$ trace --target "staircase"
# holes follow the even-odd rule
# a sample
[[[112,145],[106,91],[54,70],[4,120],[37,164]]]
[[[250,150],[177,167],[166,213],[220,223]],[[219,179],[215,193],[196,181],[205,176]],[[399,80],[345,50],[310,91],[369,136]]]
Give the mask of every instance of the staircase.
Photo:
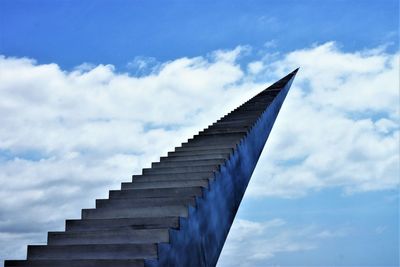
[[[143,169],[142,175],[133,175],[132,182],[122,183],[121,190],[110,190],[108,199],[97,199],[95,209],[83,209],[81,219],[66,221],[65,232],[49,232],[47,245],[28,245],[27,260],[5,260],[5,267],[27,266],[36,267],[112,267],[161,266],[215,266],[247,185],[281,106],[297,71],[295,70],[178,147],[166,157],[162,157],[149,168]]]

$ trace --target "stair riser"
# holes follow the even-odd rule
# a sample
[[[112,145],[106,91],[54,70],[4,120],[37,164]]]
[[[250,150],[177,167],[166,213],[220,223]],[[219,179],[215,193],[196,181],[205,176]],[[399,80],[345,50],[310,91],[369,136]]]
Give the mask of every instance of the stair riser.
[[[127,228],[128,229],[149,229],[172,228],[179,228],[179,217],[165,217],[153,218],[137,218],[129,219],[125,218],[121,219],[105,219],[83,220],[66,220],[66,231],[83,231],[115,229]]]
[[[247,133],[248,132],[244,129],[230,130],[226,130],[226,129],[223,131],[221,131],[214,133],[210,131],[207,131],[199,132],[199,134],[194,135],[193,138],[192,138],[188,140],[197,139],[203,139],[207,138],[208,139],[213,138],[218,139],[235,138],[240,137]]]
[[[225,122],[223,121],[209,125],[207,129],[219,129],[234,128],[238,128],[251,127],[252,125],[252,121],[242,120],[238,121],[227,121]]]
[[[261,113],[265,110],[265,105],[267,104],[257,104],[256,106],[252,107],[243,107],[230,113],[218,120],[229,119],[238,119],[236,118],[245,119],[250,118],[259,117]]]
[[[220,154],[214,154],[208,155],[210,154],[200,155],[184,155],[180,156],[178,155],[166,157],[160,157],[160,162],[178,162],[190,160],[224,160],[228,159],[230,154],[228,153],[222,153]]]
[[[247,132],[248,127],[241,127],[239,128],[220,129],[206,129],[202,131],[200,131],[198,135],[201,136],[224,134],[234,133],[237,134],[246,134]]]
[[[157,250],[156,245],[152,244],[147,245],[137,245],[133,246],[125,245],[88,245],[84,246],[80,245],[76,246],[28,246],[28,253],[27,260],[64,259],[68,260],[75,259],[134,259],[153,258],[157,257]]]
[[[176,161],[167,161],[152,163],[152,168],[163,168],[168,167],[172,168],[177,167],[182,167],[201,166],[218,165],[224,163],[226,159],[207,159],[205,160],[196,160]]]
[[[23,261],[5,261],[5,267],[144,267],[144,260],[31,260],[27,261],[25,260]]]
[[[96,200],[96,208],[112,208],[110,207],[119,208],[127,208],[148,207],[154,206],[171,205],[190,205],[195,206],[195,198],[145,198],[143,199],[100,199]]]
[[[245,136],[244,134],[240,134],[240,136],[233,137],[229,138],[216,138],[213,136],[209,136],[205,135],[199,136],[194,139],[190,139],[186,142],[182,143],[182,145],[189,146],[196,146],[200,144],[203,144],[207,146],[218,145],[230,145],[234,143],[236,143],[240,140]]]
[[[234,151],[232,147],[216,148],[213,145],[212,147],[208,147],[208,149],[204,149],[194,148],[193,149],[180,147],[175,149],[177,151],[173,152],[168,152],[168,156],[177,157],[191,156],[206,155],[226,154],[230,154]]]
[[[137,190],[139,189],[131,190],[122,190],[110,191],[109,198],[137,198],[150,197],[148,198],[155,197],[193,197],[202,195],[202,188],[195,187],[197,188],[187,188],[165,189],[147,189]]]
[[[80,232],[74,233],[75,232],[48,233],[48,245],[74,245],[97,244],[143,244],[165,242],[169,242],[169,234],[167,229],[153,229],[149,230],[129,230],[127,231],[109,230],[90,232]]]
[[[201,172],[214,171],[218,170],[218,165],[213,165],[211,166],[199,166],[179,167],[172,167],[168,168],[168,167],[163,168],[147,169],[143,169],[142,171],[143,175],[152,174],[171,174],[180,173],[197,172]]]
[[[185,142],[181,144],[181,147],[190,148],[198,147],[202,147],[206,146],[208,147],[221,146],[221,145],[227,147],[234,147],[239,143],[242,138],[238,138],[236,139],[221,141],[221,142],[217,140],[210,140],[204,139],[206,140],[200,140]]]
[[[113,208],[91,209],[86,209],[82,210],[82,219],[102,219],[125,218],[162,217],[171,216],[176,216],[187,217],[188,211],[188,206],[164,206],[165,207],[129,208],[119,208],[121,209]]]
[[[142,179],[149,178],[161,178],[170,180],[191,179],[206,179],[210,177],[213,177],[213,171],[207,171],[205,172],[193,172],[189,173],[169,174],[155,174],[137,175],[133,175],[132,178],[133,181],[138,181]]]
[[[219,128],[224,128],[229,127],[227,128],[234,127],[248,127],[252,125],[254,121],[255,120],[232,120],[230,121],[222,121],[211,124],[212,127]]]
[[[230,113],[227,114],[229,115],[233,113],[233,112],[241,114],[250,114],[252,110],[253,111],[264,111],[270,103],[270,100],[272,100],[272,98],[264,98],[266,99],[262,99],[254,101],[250,101],[236,110]]]
[[[245,114],[250,113],[255,114],[257,117],[260,116],[263,111],[265,111],[266,107],[269,104],[265,103],[260,103],[258,104],[254,104],[254,107],[244,107],[240,109],[236,112],[234,114],[235,118],[238,115],[244,115],[245,118]]]
[[[121,188],[122,190],[129,189],[145,189],[166,188],[173,188],[198,186],[201,187],[208,187],[208,180],[203,179],[201,180],[183,180],[179,181],[175,180],[168,181],[146,182],[140,182],[136,181],[132,183],[123,183],[121,184]]]
[[[196,146],[190,147],[177,147],[175,148],[175,152],[199,152],[197,151],[207,152],[204,154],[210,154],[214,152],[221,153],[219,152],[226,151],[231,151],[236,147],[234,144],[224,145],[217,145],[213,144],[215,145],[205,145],[201,147]]]
[[[214,178],[213,174],[208,175],[210,176],[191,176],[187,175],[171,177],[172,176],[156,175],[149,175],[141,176],[137,178],[133,179],[134,183],[139,183],[158,182],[181,181],[193,181],[204,180],[206,177],[210,182],[214,180]]]
[[[229,145],[241,139],[244,135],[245,134],[239,134],[241,135],[225,137],[221,136],[222,137],[215,137],[214,135],[206,136],[208,135],[198,136],[194,139],[190,139],[186,142],[182,143],[185,144],[190,145],[199,144],[203,144],[208,146],[215,145]]]
[[[210,129],[224,129],[227,127],[231,128],[232,127],[249,127],[253,126],[254,122],[255,121],[248,121],[250,122],[244,121],[236,121],[234,122],[220,122],[217,124],[212,124],[207,128]]]
[[[216,123],[223,122],[227,122],[244,121],[249,121],[247,122],[253,121],[259,117],[258,113],[257,115],[250,116],[246,116],[234,115],[227,117],[221,119],[216,122]]]

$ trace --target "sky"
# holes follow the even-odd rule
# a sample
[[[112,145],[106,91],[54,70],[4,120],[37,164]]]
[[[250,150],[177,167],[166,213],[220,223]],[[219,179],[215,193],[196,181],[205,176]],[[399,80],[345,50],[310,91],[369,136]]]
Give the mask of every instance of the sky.
[[[399,266],[399,129],[399,3],[391,0],[265,1],[164,1],[162,7],[159,1],[18,1],[0,0],[0,233],[0,260],[26,258],[26,245],[46,243],[47,231],[63,230],[65,218],[80,218],[80,209],[94,207],[95,198],[106,198],[109,189],[117,189],[125,181],[222,116],[294,69],[300,68],[257,165],[222,252],[217,266]]]

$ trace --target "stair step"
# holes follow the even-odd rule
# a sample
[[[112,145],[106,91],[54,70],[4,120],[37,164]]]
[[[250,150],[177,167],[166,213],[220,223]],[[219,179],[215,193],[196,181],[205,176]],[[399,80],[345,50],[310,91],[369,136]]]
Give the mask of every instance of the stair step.
[[[235,137],[239,137],[239,138],[246,134],[247,132],[246,128],[241,128],[243,129],[238,128],[240,129],[226,129],[223,131],[220,130],[222,129],[216,129],[215,131],[207,130],[200,131],[199,134],[193,136],[194,139],[205,138],[224,138],[228,137],[230,138]]]
[[[218,134],[233,133],[237,133],[246,134],[248,131],[249,127],[238,127],[236,128],[218,128],[214,129],[210,128],[199,132],[200,135],[205,135]]]
[[[272,100],[267,98],[269,98],[268,95],[266,99],[256,100],[251,100],[236,110],[235,110],[230,114],[259,114],[264,111],[266,110],[266,109],[272,101],[270,101]]]
[[[200,146],[207,145],[205,146],[218,145],[227,145],[231,146],[231,145],[239,143],[239,141],[246,135],[241,135],[240,137],[220,139],[214,138],[207,138],[207,136],[202,136],[198,137],[195,139],[190,139],[186,142],[182,143],[181,146],[185,147]],[[201,138],[204,137],[206,138]]]
[[[128,260],[106,260],[91,259],[87,260],[13,260],[5,261],[5,267],[144,267],[144,260],[132,260],[126,259]]]
[[[176,217],[167,216],[169,217],[154,217],[132,218],[105,219],[66,220],[66,231],[87,231],[91,230],[112,229],[122,229],[126,228],[131,229],[144,229],[167,228],[179,228],[179,217],[175,216]],[[114,200],[120,200],[119,198]]]
[[[233,132],[215,133],[204,134],[198,135],[198,134],[193,136],[193,138],[189,138],[189,141],[194,140],[204,139],[211,140],[215,139],[216,140],[229,140],[242,137],[243,136],[245,132],[241,131],[235,131]]]
[[[96,244],[141,244],[152,243],[169,242],[169,229],[111,229],[109,230],[83,231],[77,232],[48,232],[48,245],[73,245]]]
[[[246,122],[248,123],[253,121],[259,117],[258,113],[257,115],[245,116],[239,116],[233,115],[222,118],[219,120],[214,123],[216,124],[224,123],[235,122]]]
[[[233,135],[229,134],[229,137],[222,136],[227,134],[225,132],[224,134],[220,134],[220,137],[216,137],[215,135],[201,135],[195,136],[195,138],[188,139],[188,141],[183,143],[186,144],[191,145],[198,144],[211,145],[218,144],[216,145],[225,144],[230,144],[235,142],[241,139],[246,135],[242,133],[239,134],[237,133]]]
[[[207,159],[195,160],[191,160],[187,159],[189,160],[173,161],[168,161],[158,162],[152,163],[152,168],[163,167],[168,167],[197,166],[217,165],[221,164],[226,161],[224,160],[226,159]]]
[[[176,162],[194,160],[216,160],[223,159],[225,160],[229,158],[230,153],[221,153],[217,154],[211,154],[189,155],[182,155],[176,154],[178,155],[171,154],[170,156],[166,157],[160,157],[160,162]]]
[[[245,104],[237,109],[238,112],[243,112],[243,110],[246,114],[246,111],[250,111],[255,109],[260,110],[265,110],[267,106],[270,102],[274,99],[269,96],[267,96],[264,98],[254,100],[250,100]]]
[[[187,148],[177,147],[174,152],[168,152],[168,156],[186,156],[205,155],[212,155],[224,153],[229,153],[230,155],[233,151],[235,147],[226,147],[218,148],[220,147],[215,148],[214,146],[212,147],[208,147],[208,149],[202,149],[197,147],[191,148]]]
[[[173,188],[184,187],[199,186],[207,188],[209,183],[208,179],[203,179],[199,180],[171,180],[167,181],[147,182],[134,182],[122,183],[121,185],[121,189],[143,189],[164,188]]]
[[[268,104],[269,103],[262,103],[256,102],[258,103],[251,103],[251,105],[238,109],[235,113],[232,114],[237,115],[243,115],[243,117],[250,113],[256,115],[260,115],[266,108]]]
[[[123,208],[112,207],[108,208],[88,209],[82,209],[82,219],[101,219],[124,218],[128,218],[151,217],[159,217],[174,216],[187,217],[188,213],[188,205],[166,205],[164,206],[145,207]]]
[[[231,147],[236,147],[236,146],[239,142],[241,138],[235,138],[237,139],[223,140],[209,140],[205,139],[196,141],[191,141],[185,142],[181,144],[181,147],[191,148],[196,147],[203,147],[201,148],[208,147],[214,147],[218,146]]]
[[[96,208],[108,208],[112,207],[119,208],[127,208],[144,207],[154,206],[177,205],[190,205],[195,206],[195,197],[177,198],[171,198],[161,197],[159,198],[148,198],[126,199],[96,199]]]
[[[220,119],[237,117],[250,118],[258,115],[265,110],[265,104],[263,103],[255,103],[247,106],[243,106],[229,113],[225,116]]]
[[[109,198],[144,198],[149,197],[147,198],[158,197],[187,197],[202,196],[203,188],[201,187],[188,187],[184,188],[173,188],[151,189],[140,189],[118,190],[110,190],[109,194]]]
[[[159,174],[133,175],[132,177],[132,181],[136,183],[146,182],[165,181],[183,181],[207,179],[213,179],[214,177],[214,173],[213,171],[209,171],[207,172],[193,172],[189,173],[167,174]]]
[[[258,118],[260,114],[244,115],[238,114],[240,113],[234,113],[236,114],[231,114],[231,115],[220,119],[216,121],[216,123],[225,122],[238,121],[247,120],[245,121],[250,121],[254,120]],[[262,111],[258,112],[261,113],[261,112]]]
[[[235,140],[241,139],[245,134],[243,133],[222,133],[218,134],[200,135],[195,135],[193,138],[189,138],[187,142],[185,143],[202,142],[206,142],[206,141],[211,144],[217,144],[221,143],[221,144],[225,143],[229,143]]]
[[[54,259],[52,260],[61,259],[69,260],[76,259],[144,259],[157,258],[157,244],[148,244],[107,244],[97,245],[93,244],[87,245],[56,245],[58,246],[42,245],[28,246],[27,260],[47,260]]]
[[[202,146],[184,147],[177,147],[175,148],[175,152],[179,152],[190,151],[192,152],[197,151],[206,151],[209,153],[219,152],[228,150],[228,149],[232,150],[237,147],[236,146],[235,144],[228,144],[230,145],[225,144],[221,144],[219,145],[216,144],[212,145],[206,145]]]
[[[265,90],[258,95],[257,94],[257,99],[260,96],[271,96],[275,97],[283,88],[285,84],[288,80],[284,81],[283,79],[279,81],[279,83],[274,84],[266,90]]]
[[[220,168],[218,164],[213,164],[215,165],[194,166],[171,167],[148,168],[144,168],[142,171],[143,175],[152,174],[174,174],[178,173],[197,172],[216,171]]]
[[[268,94],[263,94],[263,92],[256,97],[258,98],[249,99],[251,100],[246,101],[244,105],[248,104],[246,103],[262,102],[269,103],[267,102],[272,102],[274,100],[274,96],[272,96]],[[269,89],[267,90],[271,92],[275,91],[275,93],[280,91],[282,89],[280,88],[278,89],[273,89],[269,90]]]
[[[247,120],[241,119],[243,120],[238,120],[222,121],[216,122],[211,125],[216,127],[218,126],[222,128],[236,126],[248,126],[252,125],[252,124],[254,120]]]
[[[248,120],[243,119],[239,120],[220,120],[222,121],[212,123],[209,127],[214,126],[212,127],[219,128],[223,128],[242,127],[247,127],[251,126],[254,120]]]

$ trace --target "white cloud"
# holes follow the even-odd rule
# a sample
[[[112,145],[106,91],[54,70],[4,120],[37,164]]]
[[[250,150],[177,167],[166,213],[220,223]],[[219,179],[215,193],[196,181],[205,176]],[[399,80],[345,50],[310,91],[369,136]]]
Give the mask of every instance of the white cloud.
[[[328,187],[342,187],[348,193],[376,190],[393,189],[399,185],[399,118],[398,55],[389,55],[377,50],[349,53],[341,52],[334,43],[327,43],[316,47],[295,51],[286,55],[281,59],[269,65],[270,70],[281,75],[296,66],[302,66],[277,120],[248,189],[248,196],[273,196],[296,197],[304,195],[311,190],[318,190]]]
[[[160,70],[162,68],[162,64],[156,60],[157,59],[153,57],[149,57],[137,56],[131,61],[127,63],[126,67],[133,73],[137,76],[148,75],[153,74]]]
[[[263,67],[263,62],[261,61],[255,61],[248,64],[248,72],[252,74],[257,74],[261,72],[264,66]]]
[[[268,266],[270,261],[276,254],[288,252],[297,252],[317,249],[323,241],[327,239],[341,237],[348,234],[346,229],[339,228],[334,230],[328,229],[322,229],[314,225],[302,226],[292,226],[287,224],[284,220],[278,218],[263,222],[257,222],[240,219],[236,219],[233,224],[225,246],[222,252],[217,266],[243,267],[246,266]]]
[[[389,55],[377,50],[371,52],[347,53],[339,50],[332,42],[315,47],[296,51],[271,62],[269,57],[248,64],[248,69],[242,69],[236,59],[251,52],[250,47],[240,46],[232,50],[219,50],[204,57],[184,58],[157,64],[157,69],[137,76],[119,72],[111,65],[97,65],[83,64],[70,71],[64,71],[56,64],[39,65],[33,59],[0,57],[0,165],[0,230],[4,236],[19,235],[16,242],[21,249],[12,254],[4,249],[0,249],[0,259],[25,256],[17,253],[25,248],[28,235],[45,239],[45,231],[61,229],[65,218],[79,217],[81,207],[93,207],[95,198],[107,197],[107,190],[118,188],[121,181],[129,180],[129,176],[148,166],[162,155],[243,102],[270,83],[297,67],[301,69],[277,121],[248,190],[250,196],[279,196],[290,197],[304,195],[309,191],[334,186],[341,186],[348,192],[387,189],[397,187],[399,127],[398,123],[397,55]],[[11,239],[1,238],[0,247],[7,247]],[[137,67],[147,68],[149,62],[144,59]]]
[[[309,91],[306,98],[310,104],[321,107],[330,107],[336,112],[364,112],[368,111],[377,112],[386,112],[393,118],[397,118],[399,109],[399,81],[398,77],[399,69],[398,63],[399,59],[399,55],[389,55],[375,49],[352,53],[341,52],[333,41],[313,48],[295,51],[288,54],[281,60],[274,62],[273,66],[278,72],[284,74],[287,70],[297,66],[301,66],[297,81],[301,89],[305,89],[307,83]]]

